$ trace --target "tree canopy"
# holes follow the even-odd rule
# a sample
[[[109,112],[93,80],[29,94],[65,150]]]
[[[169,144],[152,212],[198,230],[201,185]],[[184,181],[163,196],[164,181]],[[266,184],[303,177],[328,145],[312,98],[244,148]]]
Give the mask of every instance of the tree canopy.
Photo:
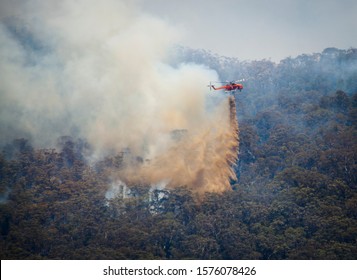
[[[267,60],[246,62],[231,58],[224,58],[202,51],[181,49],[176,61],[202,63],[217,70],[225,79],[246,78],[245,90],[236,97],[240,136],[239,158],[235,170],[238,180],[232,183],[232,190],[221,194],[207,193],[199,199],[183,186],[172,189],[155,189],[145,185],[128,186],[116,185],[116,193],[107,194],[113,181],[108,175],[108,170],[121,167],[122,155],[112,155],[95,164],[88,162],[85,155],[90,148],[84,139],[76,139],[68,136],[59,138],[57,149],[37,149],[26,139],[16,139],[4,147],[0,156],[0,259],[356,259],[357,249],[357,49],[341,50],[330,48],[319,54],[307,55],[286,59],[277,64]]]

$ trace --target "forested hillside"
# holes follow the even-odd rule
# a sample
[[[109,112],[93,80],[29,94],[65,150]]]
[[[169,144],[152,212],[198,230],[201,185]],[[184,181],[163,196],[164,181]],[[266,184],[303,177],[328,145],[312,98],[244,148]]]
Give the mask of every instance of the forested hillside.
[[[240,143],[238,160],[235,170],[238,180],[232,183],[232,190],[220,194],[206,193],[204,197],[197,197],[183,185],[171,190],[142,185],[130,186],[114,181],[110,176],[112,169],[120,169],[125,163],[125,153],[117,154],[94,163],[87,160],[91,150],[85,139],[75,139],[68,136],[61,136],[55,149],[35,149],[28,139],[15,139],[2,148],[0,159],[0,249],[1,259],[356,259],[357,249],[357,49],[341,50],[330,48],[321,53],[284,59],[279,64],[268,61],[240,61],[234,58],[221,57],[202,50],[178,48],[176,57],[171,64],[188,63],[204,64],[217,71],[221,79],[234,80],[245,78],[244,90],[236,96]]]

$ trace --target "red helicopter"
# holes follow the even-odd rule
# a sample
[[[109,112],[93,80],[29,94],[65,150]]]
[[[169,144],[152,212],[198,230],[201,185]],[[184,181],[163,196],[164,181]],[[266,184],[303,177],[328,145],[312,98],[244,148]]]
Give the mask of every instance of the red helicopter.
[[[210,83],[211,84],[207,86],[210,87],[210,91],[213,87],[214,90],[225,90],[225,92],[230,92],[234,93],[237,90],[241,91],[243,89],[243,85],[240,82],[244,81],[244,79],[242,80],[240,80],[228,82],[213,82],[216,83],[221,83],[225,84],[225,85],[218,87],[213,86],[211,81]]]

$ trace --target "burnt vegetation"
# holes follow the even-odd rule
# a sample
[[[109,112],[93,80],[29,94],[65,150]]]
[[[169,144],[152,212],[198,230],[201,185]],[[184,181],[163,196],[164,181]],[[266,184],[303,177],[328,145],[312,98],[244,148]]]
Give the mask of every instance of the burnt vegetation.
[[[111,184],[110,171],[125,165],[125,153],[108,157],[94,164],[86,160],[91,148],[84,140],[62,137],[56,149],[35,149],[27,139],[17,139],[3,147],[0,157],[0,259],[357,259],[357,50],[326,49],[322,53],[286,59],[277,64],[267,60],[244,62],[231,58],[223,58],[204,51],[179,48],[175,63],[181,61],[205,64],[219,72],[220,76],[229,79],[246,78],[245,90],[237,96],[237,110],[240,133],[239,159],[235,168],[237,181],[232,183],[232,190],[221,194],[209,193],[197,200],[190,190],[182,186],[172,190],[156,189],[143,185],[118,188],[116,195],[108,197],[107,192]]]

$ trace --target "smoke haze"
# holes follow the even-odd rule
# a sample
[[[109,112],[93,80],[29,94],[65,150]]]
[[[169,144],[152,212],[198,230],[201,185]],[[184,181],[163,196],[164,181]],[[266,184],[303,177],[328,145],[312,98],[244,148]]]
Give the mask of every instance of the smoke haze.
[[[190,130],[181,132],[183,134],[176,138],[174,133],[170,139],[166,139],[166,150],[157,157],[155,157],[146,164],[141,165],[134,169],[129,166],[129,168],[125,168],[119,172],[119,176],[131,184],[145,184],[145,182],[151,182],[158,183],[163,182],[169,186],[194,186],[194,190],[200,194],[207,191],[218,192],[222,192],[230,188],[230,179],[237,180],[236,176],[232,168],[237,160],[238,144],[238,125],[236,115],[236,107],[234,97],[229,97],[229,103],[222,102],[213,115],[216,119],[210,119],[203,122],[198,127],[192,126]]]
[[[206,85],[208,81],[217,79],[216,72],[199,65],[185,64],[174,67],[169,64],[169,51],[180,36],[180,31],[161,20],[147,15],[132,3],[125,1],[28,1],[1,2],[0,49],[0,117],[1,145],[16,138],[23,137],[30,139],[36,147],[53,147],[60,136],[67,135],[86,139],[94,149],[93,158],[99,158],[110,153],[118,153],[126,149],[150,163],[126,168],[117,174],[123,181],[135,183],[142,181],[155,184],[164,181],[173,186],[188,185],[200,191],[223,191],[229,187],[229,178],[234,178],[230,165],[234,162],[238,140],[237,130],[231,129],[230,108],[224,98],[219,99],[216,107],[206,105],[210,103]],[[174,139],[172,132],[181,130],[185,132],[181,139]]]

